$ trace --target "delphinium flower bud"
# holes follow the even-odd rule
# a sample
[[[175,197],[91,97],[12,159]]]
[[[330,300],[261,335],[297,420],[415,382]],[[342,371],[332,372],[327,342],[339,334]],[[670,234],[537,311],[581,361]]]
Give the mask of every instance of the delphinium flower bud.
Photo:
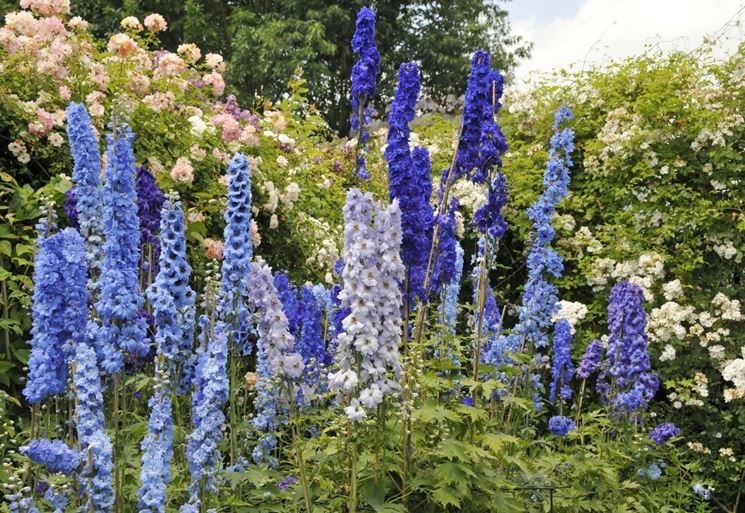
[[[75,209],[80,232],[86,244],[92,291],[94,295],[97,288],[94,284],[100,275],[103,258],[104,230],[103,203],[103,191],[100,185],[101,159],[98,142],[95,136],[91,120],[83,104],[71,103],[67,109],[67,133],[74,164],[72,178],[75,185],[69,194],[75,198]]]
[[[337,338],[338,345],[335,357],[336,370],[329,374],[329,386],[349,400],[345,411],[350,419],[357,421],[364,419],[367,411],[379,405],[385,396],[397,392],[400,387],[397,382],[402,370],[398,350],[402,327],[401,311],[402,299],[400,287],[405,272],[400,256],[401,234],[400,211],[396,200],[386,208],[377,207],[370,194],[353,189],[348,193],[344,211],[345,224],[344,237],[344,269],[342,273],[343,288],[339,295],[341,308],[349,308],[349,314],[343,319],[343,331]],[[354,397],[360,385],[359,397]]]
[[[611,291],[608,308],[608,319],[609,335],[607,352],[607,364],[598,380],[598,390],[611,404],[616,411],[630,414],[645,408],[656,393],[659,386],[659,381],[656,375],[652,373],[648,350],[647,317],[644,307],[644,298],[642,288],[633,283],[625,281],[614,286]]]
[[[554,403],[556,399],[557,391],[561,399],[568,402],[572,396],[572,390],[570,384],[574,371],[574,366],[571,359],[571,351],[572,337],[571,326],[566,319],[561,319],[555,325],[553,341],[553,355],[551,377],[551,382],[549,392],[549,402]]]
[[[143,255],[143,274],[154,277],[158,271],[160,244],[158,233],[161,221],[161,212],[165,198],[163,193],[158,186],[152,174],[143,167],[137,168],[135,187],[137,195],[138,215],[140,222],[141,240]]]
[[[60,394],[65,391],[68,375],[68,366],[76,344],[84,343],[88,312],[87,267],[84,241],[76,230],[69,228],[40,240],[35,260],[33,301],[32,305],[31,352],[28,364],[30,372],[23,393],[30,404],[37,404],[50,395]]]
[[[101,384],[95,351],[86,343],[76,345],[74,386],[76,401],[76,411],[77,433],[83,456],[84,467],[80,481],[86,496],[86,501],[92,511],[107,513],[112,511],[114,502],[112,448],[110,440],[104,429],[104,411]]]
[[[124,352],[144,357],[150,349],[146,330],[146,322],[141,312],[144,305],[144,300],[139,281],[140,257],[140,230],[137,212],[137,197],[134,189],[135,165],[132,144],[134,136],[128,127],[115,127],[115,132],[107,137],[108,141],[106,173],[106,182],[104,188],[104,226],[105,234],[104,257],[101,275],[101,296],[95,307],[102,320],[98,332],[96,352],[104,370],[113,373],[122,370]]]
[[[433,211],[429,201],[432,193],[432,188],[429,155],[426,149],[417,147],[412,150],[409,145],[410,130],[409,123],[414,119],[415,109],[420,87],[419,70],[415,63],[405,63],[400,66],[398,73],[398,84],[390,112],[388,136],[385,156],[388,164],[389,192],[391,201],[397,198],[401,212],[403,236],[402,247],[402,257],[406,270],[407,297],[410,304],[417,298],[424,300],[423,284],[427,269],[432,242],[433,220]]]
[[[80,452],[71,448],[65,443],[60,440],[38,439],[32,441],[27,445],[18,448],[19,453],[28,457],[33,461],[38,464],[46,466],[49,471],[61,473],[65,475],[69,475],[76,471],[80,466],[82,460]]]
[[[365,128],[370,123],[372,115],[372,108],[369,103],[375,98],[377,77],[380,72],[380,56],[375,41],[375,15],[369,8],[363,7],[358,11],[355,31],[351,44],[353,52],[357,55],[358,59],[352,68],[350,96],[351,102],[351,128],[358,131],[358,138],[359,152],[356,163],[356,175],[360,178],[365,179],[369,177],[366,167],[364,154],[369,135]]]
[[[160,219],[160,243],[159,270],[154,283],[146,291],[153,308],[153,317],[156,331],[155,340],[157,354],[162,354],[166,359],[169,375],[175,378],[177,369],[184,365],[191,354],[194,340],[195,310],[195,294],[189,285],[191,268],[187,261],[184,214],[176,193],[171,193],[164,202]],[[183,380],[177,380],[177,384],[183,388]]]
[[[547,280],[547,275],[559,278],[563,271],[562,259],[550,245],[555,235],[551,223],[556,207],[568,192],[569,172],[572,162],[570,157],[574,147],[573,141],[574,135],[572,130],[567,128],[560,129],[561,123],[572,118],[571,110],[561,106],[556,112],[547,167],[543,179],[543,192],[535,204],[529,208],[528,215],[533,224],[534,238],[527,258],[528,278],[519,309],[519,321],[510,334],[508,345],[514,353],[529,344],[539,348],[547,347],[548,341],[547,329],[551,324],[551,319],[558,309],[557,302],[557,287]]]
[[[231,159],[227,173],[229,180],[226,211],[224,217],[226,224],[224,232],[224,250],[222,264],[222,299],[220,307],[220,316],[231,328],[230,336],[237,349],[243,354],[249,354],[251,350],[248,344],[248,314],[246,308],[246,291],[249,266],[253,254],[251,232],[251,186],[248,163],[245,155],[237,154]]]
[[[141,486],[138,492],[138,509],[140,513],[164,513],[166,504],[166,490],[171,478],[170,464],[173,457],[173,425],[171,401],[168,391],[169,387],[165,370],[162,366],[166,359],[161,357],[157,365],[155,390],[148,403],[150,412],[148,428],[148,433],[141,444],[142,456],[142,463],[140,475]]]

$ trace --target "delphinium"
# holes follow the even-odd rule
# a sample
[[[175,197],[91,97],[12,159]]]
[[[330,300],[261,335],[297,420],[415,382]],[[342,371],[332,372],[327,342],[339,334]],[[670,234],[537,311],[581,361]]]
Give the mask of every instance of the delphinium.
[[[387,145],[384,153],[388,164],[389,192],[391,201],[397,198],[401,211],[401,222],[403,235],[401,256],[406,269],[405,286],[406,297],[409,307],[413,307],[416,297],[423,301],[425,294],[423,287],[432,243],[433,213],[429,200],[432,193],[429,156],[427,149],[417,147],[412,150],[409,145],[410,131],[409,124],[414,118],[416,104],[420,88],[419,69],[415,63],[404,63],[399,67],[397,87],[389,115]]]
[[[375,98],[377,77],[380,72],[380,56],[375,41],[375,15],[369,8],[363,7],[358,11],[355,31],[352,41],[352,50],[357,56],[357,60],[352,68],[350,96],[351,100],[351,128],[358,131],[358,144],[355,164],[356,168],[356,176],[362,179],[369,178],[364,154],[366,150],[369,134],[366,130],[366,126],[371,122],[373,110],[369,103]]]
[[[108,143],[104,193],[104,227],[105,233],[104,258],[101,275],[101,293],[96,309],[102,320],[98,331],[96,351],[104,371],[117,374],[122,368],[124,352],[144,357],[149,350],[145,319],[141,311],[145,303],[139,281],[140,257],[140,230],[137,212],[137,199],[134,187],[135,175],[135,164],[132,144],[134,136],[128,127],[114,127],[114,133],[107,136]]]
[[[662,423],[653,428],[649,433],[649,437],[658,445],[662,445],[672,438],[680,435],[681,431],[674,423]]]
[[[78,439],[83,453],[84,468],[79,478],[87,501],[85,509],[105,513],[113,511],[114,499],[112,448],[111,442],[104,429],[104,407],[102,390],[96,353],[87,343],[81,343],[76,346],[75,359],[74,390],[76,402],[75,413]]]
[[[88,112],[83,104],[71,103],[67,109],[67,127],[68,139],[74,164],[72,178],[75,185],[70,191],[75,200],[75,211],[80,232],[86,244],[92,290],[97,290],[95,283],[101,271],[100,267],[103,261],[104,228],[103,221],[103,193],[100,184],[101,158],[98,144]],[[95,298],[96,293],[92,291]]]
[[[345,399],[345,412],[352,421],[360,421],[367,416],[367,412],[380,404],[385,396],[398,390],[399,386],[395,379],[400,375],[401,367],[398,352],[402,324],[401,313],[402,296],[400,290],[404,271],[399,252],[401,241],[400,214],[396,200],[386,208],[378,208],[370,194],[353,189],[348,192],[344,212],[344,269],[342,273],[343,288],[339,295],[341,308],[349,308],[349,313],[343,320],[343,332],[336,337],[338,345],[335,357],[336,370],[328,375],[331,389],[339,391]]]
[[[166,491],[171,478],[170,464],[173,457],[173,424],[171,400],[169,394],[170,386],[164,364],[165,356],[160,356],[156,361],[156,368],[154,380],[154,391],[148,403],[150,414],[148,426],[148,432],[140,447],[142,451],[142,462],[140,474],[141,485],[138,491],[138,509],[140,513],[165,513]]]
[[[556,207],[568,192],[569,176],[569,169],[572,165],[571,154],[574,148],[574,134],[570,128],[561,128],[562,123],[572,118],[572,112],[566,107],[561,107],[555,112],[548,162],[543,179],[543,192],[535,204],[528,209],[528,215],[533,224],[533,239],[527,260],[528,278],[519,309],[519,323],[513,328],[509,338],[509,346],[514,353],[531,344],[536,348],[546,347],[548,343],[548,329],[551,324],[551,319],[558,309],[557,302],[557,286],[547,280],[547,276],[560,277],[563,270],[562,259],[551,246],[555,233],[551,223]]]
[[[441,293],[452,281],[455,275],[462,272],[462,263],[460,272],[456,270],[457,255],[459,244],[456,233],[457,227],[457,220],[456,215],[460,205],[457,198],[451,198],[449,206],[441,213],[435,216],[435,222],[438,226],[438,238],[436,255],[434,255],[434,265],[429,287],[429,291],[433,293]]]
[[[205,292],[202,305],[203,312],[199,319],[200,334],[197,340],[198,348],[194,356],[196,360],[194,372],[192,396],[192,416],[193,430],[187,437],[186,453],[190,471],[189,502],[182,506],[181,511],[192,511],[199,506],[207,493],[216,491],[215,479],[221,460],[218,445],[223,438],[222,427],[226,420],[223,409],[228,400],[229,388],[227,373],[228,347],[228,334],[229,328],[226,323],[218,318],[218,304],[220,300],[220,275],[210,270],[205,279]]]
[[[305,285],[300,291],[301,313],[301,325],[300,332],[296,339],[295,348],[302,358],[304,363],[304,378],[301,382],[302,401],[309,401],[318,390],[318,386],[324,384],[321,380],[323,372],[330,362],[330,357],[326,352],[322,329],[322,306],[319,302],[313,286]]]
[[[555,325],[554,329],[553,344],[553,351],[551,375],[551,381],[549,391],[549,402],[555,403],[557,399],[557,394],[560,401],[569,401],[572,397],[572,389],[570,384],[574,373],[574,366],[571,358],[572,330],[571,326],[566,319],[560,319]]]
[[[28,380],[23,392],[28,402],[35,405],[52,395],[65,393],[68,376],[68,366],[77,345],[85,342],[85,331],[88,313],[87,266],[84,240],[76,230],[68,228],[39,241],[34,270],[34,287],[32,308],[31,351],[28,364],[29,370]]]
[[[451,278],[445,285],[442,291],[440,304],[438,306],[441,317],[441,321],[446,331],[446,335],[455,336],[456,332],[461,284],[464,260],[464,250],[456,240],[455,245],[455,259],[453,265],[453,270]],[[450,347],[450,358],[458,365],[460,361],[456,356]]]
[[[647,317],[644,307],[644,297],[641,287],[627,280],[614,286],[610,295],[608,307],[608,320],[609,336],[606,354],[607,362],[598,380],[598,391],[611,405],[616,412],[632,415],[637,412],[644,409],[657,392],[659,381],[656,375],[652,373],[648,350]]]
[[[195,294],[189,285],[191,268],[187,260],[184,215],[177,193],[170,193],[163,205],[160,217],[160,248],[158,273],[154,282],[147,290],[147,295],[152,305],[155,333],[156,353],[164,355],[169,375],[182,390],[189,377],[178,378],[178,370],[184,366],[191,354],[194,340],[195,308]]]
[[[136,174],[135,187],[137,195],[138,215],[140,223],[142,254],[142,266],[143,276],[147,278],[146,284],[149,285],[158,271],[158,266],[160,246],[158,232],[161,220],[161,211],[165,198],[163,193],[158,186],[152,174],[143,167],[139,167]]]
[[[296,287],[290,280],[289,276],[283,272],[276,272],[274,276],[274,284],[288,322],[288,327],[292,335],[297,338],[300,332],[301,320],[301,304],[298,298],[298,292]]]
[[[587,381],[600,367],[603,354],[603,346],[601,340],[593,340],[587,347],[580,362],[580,364],[575,373],[578,378],[582,380],[579,395],[577,409],[577,419],[581,415],[584,396]]]
[[[28,445],[19,447],[19,453],[24,455],[36,463],[45,466],[49,471],[69,475],[79,469],[82,461],[82,456],[80,451],[70,448],[67,444],[60,440],[39,439],[31,441]]]
[[[222,319],[230,325],[232,342],[241,354],[249,354],[251,350],[248,340],[248,313],[246,307],[246,291],[249,267],[253,252],[251,234],[251,185],[247,158],[243,155],[238,154],[231,159],[227,173],[229,182],[228,186],[226,211],[224,217],[226,225],[224,232],[224,248],[222,264],[222,298],[219,310]]]

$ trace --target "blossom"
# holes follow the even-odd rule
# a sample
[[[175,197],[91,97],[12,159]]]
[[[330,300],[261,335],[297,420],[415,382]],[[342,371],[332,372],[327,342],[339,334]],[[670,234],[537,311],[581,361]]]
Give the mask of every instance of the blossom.
[[[101,161],[98,144],[92,125],[91,120],[83,104],[71,103],[67,109],[67,133],[74,164],[72,175],[72,179],[75,185],[72,191],[75,198],[75,207],[80,232],[85,241],[91,281],[91,287],[94,294],[97,287],[93,285],[98,277],[103,259],[104,229],[103,220],[103,201],[102,190],[100,186],[100,176]]]
[[[458,250],[459,244],[456,238],[457,224],[457,216],[460,203],[456,197],[453,197],[447,209],[443,212],[435,216],[435,222],[439,225],[438,238],[436,249],[436,258],[430,282],[430,289],[436,292],[440,290],[448,284],[452,282],[457,272],[459,275],[462,270],[462,253],[460,257],[461,271],[457,271]]]
[[[274,284],[277,291],[277,295],[282,304],[282,308],[288,322],[288,328],[293,336],[297,338],[299,336],[301,325],[301,305],[298,299],[297,289],[291,282],[288,275],[283,272],[277,272],[274,276]]]
[[[173,458],[173,420],[171,410],[171,400],[162,382],[157,385],[153,395],[148,402],[150,413],[148,432],[140,447],[142,451],[142,462],[140,474],[141,486],[138,491],[138,510],[142,512],[165,513],[166,497],[167,486],[171,479],[170,464]]]
[[[20,6],[25,9],[30,9],[42,16],[48,17],[60,15],[66,15],[70,13],[70,0],[21,0]]]
[[[443,297],[440,307],[443,319],[443,323],[447,328],[450,334],[454,335],[456,330],[457,316],[459,304],[459,298],[461,286],[460,283],[462,277],[464,252],[460,244],[456,242],[456,256],[453,268],[453,273],[451,279],[446,285],[442,293]]]
[[[487,200],[482,207],[477,210],[474,215],[474,221],[479,231],[484,234],[487,234],[494,239],[501,239],[507,231],[508,227],[501,212],[502,208],[507,204],[507,189],[506,180],[503,173],[500,170],[495,176],[490,185],[487,195]]]
[[[152,305],[155,330],[155,341],[157,354],[162,354],[172,372],[180,365],[185,364],[192,351],[195,316],[195,294],[189,285],[191,268],[187,260],[184,216],[181,204],[176,197],[170,196],[164,203],[160,217],[161,249],[158,274],[147,290],[147,295]]]
[[[699,483],[693,484],[693,492],[698,495],[706,501],[710,501],[712,497],[712,493],[715,489],[712,487],[707,487]]]
[[[82,447],[84,468],[81,474],[81,481],[91,510],[107,513],[112,512],[114,503],[112,449],[111,443],[104,430],[104,417],[103,396],[95,351],[85,343],[76,345],[74,387],[76,402],[77,435]]]
[[[359,131],[358,140],[363,154],[364,154],[369,136],[364,127],[370,123],[372,116],[372,108],[367,104],[375,98],[377,77],[380,72],[380,56],[375,43],[375,15],[369,8],[363,7],[358,11],[355,32],[352,39],[352,50],[357,56],[357,60],[352,68],[350,94],[351,106],[351,129]],[[358,155],[356,163],[356,173],[359,178],[368,179],[364,155]]]
[[[598,368],[602,359],[603,347],[602,343],[598,340],[593,340],[587,347],[580,363],[579,367],[576,372],[577,377],[584,380],[589,378]]]
[[[138,31],[142,30],[142,25],[138,19],[134,16],[127,16],[121,20],[120,25],[123,29],[127,29],[131,30]]]
[[[566,401],[570,400],[572,396],[572,390],[570,386],[571,379],[574,372],[574,367],[571,358],[571,347],[572,339],[571,326],[567,320],[561,319],[555,325],[552,368],[551,373],[552,378],[549,393],[549,401],[553,403],[556,399],[556,393],[559,392],[560,398]]]
[[[301,290],[301,327],[299,335],[296,339],[295,349],[302,358],[305,366],[305,376],[304,384],[310,386],[315,385],[319,378],[321,367],[329,365],[331,358],[326,352],[322,329],[322,316],[323,312],[312,286],[306,285]]]
[[[571,111],[564,106],[556,111],[548,163],[543,177],[543,192],[536,202],[528,210],[528,215],[533,224],[535,236],[527,258],[528,278],[519,309],[519,321],[510,334],[510,346],[516,351],[527,343],[531,343],[539,349],[549,344],[546,330],[557,310],[557,287],[546,279],[546,274],[559,278],[563,271],[563,264],[560,256],[550,245],[554,237],[554,230],[550,224],[557,205],[568,193],[569,169],[572,164],[570,156],[573,149],[573,130],[566,128],[559,130],[560,123],[571,118]]]
[[[132,147],[133,135],[127,126],[117,129],[116,133],[108,136],[106,179],[104,190],[104,229],[105,233],[104,256],[101,275],[101,294],[95,308],[101,317],[101,325],[98,333],[96,350],[104,370],[108,372],[119,372],[122,367],[122,350],[143,356],[149,352],[145,318],[140,314],[145,302],[139,285],[140,251],[140,228],[137,213],[137,199],[135,189],[135,165]]]
[[[222,96],[224,92],[225,88],[225,83],[222,74],[216,71],[210,71],[212,72],[203,75],[202,80],[204,84],[208,85],[212,88],[212,92],[214,96]]]
[[[170,172],[170,177],[176,182],[191,184],[194,179],[194,171],[190,161],[187,157],[179,157]]]
[[[83,239],[74,229],[68,228],[47,238],[40,237],[34,268],[34,285],[32,309],[31,348],[28,379],[23,393],[29,403],[37,404],[50,395],[60,394],[65,391],[68,375],[68,365],[76,344],[84,343],[88,312],[87,272]]]
[[[154,275],[158,269],[157,264],[159,256],[160,246],[158,235],[161,219],[161,211],[165,197],[155,181],[154,176],[141,166],[137,171],[135,182],[135,188],[137,193],[138,215],[140,222],[141,241],[143,246],[143,257],[149,258],[148,265],[154,264],[154,268],[142,269],[146,271],[152,271]],[[150,254],[145,254],[145,244],[149,245]]]
[[[588,311],[587,306],[581,303],[562,300],[557,302],[558,310],[552,317],[552,322],[556,322],[561,319],[565,319],[570,323],[573,335],[576,331],[575,326],[587,315]]]
[[[214,53],[207,53],[205,56],[205,63],[208,68],[220,70],[220,69],[223,64],[223,58],[221,55]]]
[[[167,26],[166,20],[160,14],[154,13],[146,16],[143,23],[145,27],[149,30],[153,32],[158,32],[166,30]]]
[[[605,398],[610,400],[612,404],[617,410],[631,413],[644,408],[654,396],[659,386],[659,381],[656,375],[652,373],[648,351],[647,317],[643,307],[643,291],[638,285],[628,282],[621,282],[612,288],[608,308],[608,317],[609,337],[607,353],[607,368],[601,373],[598,384],[598,389]],[[609,397],[611,390],[615,393],[614,397]]]
[[[205,248],[206,252],[206,256],[211,259],[218,260],[222,260],[224,253],[224,242],[210,238],[205,238],[202,242]]]
[[[19,447],[18,452],[28,457],[36,463],[46,466],[50,472],[58,472],[65,475],[69,475],[76,471],[80,465],[82,460],[82,456],[80,452],[71,448],[66,444],[60,440],[38,439],[32,441],[27,445]]]
[[[107,51],[118,54],[122,58],[127,56],[137,49],[137,44],[129,35],[121,33],[112,35],[107,45]]]
[[[663,423],[658,425],[649,432],[649,436],[657,445],[661,445],[668,441],[670,438],[674,437],[679,436],[681,431],[675,424],[671,423]]]
[[[552,416],[549,420],[549,429],[551,433],[557,436],[564,437],[568,435],[568,433],[576,428],[576,423],[573,419],[563,416]]]
[[[360,411],[361,407],[352,394],[358,386],[369,391],[359,397],[365,397],[368,409],[378,405],[384,396],[396,393],[400,387],[397,382],[402,370],[398,350],[402,327],[401,309],[402,301],[400,286],[403,280],[404,269],[400,256],[401,236],[401,216],[396,199],[386,208],[377,207],[369,193],[363,193],[356,188],[348,192],[344,212],[344,266],[342,272],[342,289],[338,294],[340,311],[346,312],[336,337],[337,348],[335,358],[336,370],[328,375],[330,388],[343,391],[350,400],[346,412],[350,419],[357,420],[364,418]],[[348,383],[354,383],[355,387],[348,387]]]
[[[250,352],[247,337],[248,330],[246,304],[246,284],[251,259],[253,252],[251,234],[251,185],[247,157],[239,154],[233,157],[228,168],[229,184],[227,195],[227,205],[224,217],[226,224],[224,231],[224,254],[222,262],[222,302],[219,309],[222,319],[232,326],[231,340],[244,355]]]
[[[192,64],[199,60],[201,56],[201,51],[198,46],[192,43],[178,45],[177,53],[181,55],[187,62]]]
[[[415,147],[412,154],[409,144],[410,130],[408,124],[414,117],[414,111],[420,87],[419,78],[419,70],[415,63],[404,63],[399,67],[397,90],[390,110],[388,136],[385,156],[388,163],[389,188],[391,201],[397,199],[401,210],[401,219],[403,235],[401,257],[406,268],[406,296],[411,306],[417,297],[423,301],[425,297],[424,284],[432,244],[433,212],[429,201],[432,191],[429,156],[427,149]]]

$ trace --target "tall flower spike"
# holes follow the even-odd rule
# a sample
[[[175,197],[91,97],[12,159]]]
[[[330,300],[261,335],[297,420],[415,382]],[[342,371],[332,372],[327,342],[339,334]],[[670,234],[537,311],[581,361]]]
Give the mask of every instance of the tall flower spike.
[[[360,178],[365,179],[369,178],[364,155],[369,135],[364,128],[371,122],[372,110],[369,104],[375,96],[377,76],[380,72],[380,56],[375,43],[375,15],[369,8],[363,7],[358,11],[355,31],[352,41],[352,49],[358,58],[352,69],[350,94],[351,100],[351,128],[358,131],[358,142],[359,152],[356,163],[356,175]]]
[[[370,194],[352,188],[348,193],[344,211],[345,224],[344,237],[344,269],[342,273],[343,289],[339,294],[340,308],[350,311],[343,321],[343,332],[337,336],[336,371],[329,374],[329,387],[351,399],[345,411],[354,422],[364,419],[367,411],[381,403],[385,395],[392,395],[400,389],[397,380],[402,372],[398,351],[403,321],[401,317],[402,298],[400,288],[405,272],[400,256],[401,236],[401,216],[397,200],[385,208],[377,208]],[[358,397],[353,397],[358,390],[358,384],[362,387]]]
[[[81,446],[85,468],[81,475],[81,481],[90,509],[97,512],[108,513],[112,511],[114,502],[112,448],[110,440],[104,430],[103,397],[95,350],[83,343],[76,346],[74,387],[76,400],[76,413],[77,433]]]
[[[80,452],[71,448],[66,444],[60,440],[38,439],[30,441],[29,445],[19,447],[19,453],[23,454],[36,463],[46,466],[50,472],[57,472],[66,475],[70,475],[78,469],[82,460],[82,456]]]
[[[123,351],[143,356],[149,352],[145,318],[142,314],[144,301],[139,282],[140,256],[140,228],[137,213],[137,199],[134,187],[135,175],[135,165],[132,144],[134,136],[127,126],[121,128],[115,127],[115,133],[107,137],[108,141],[106,173],[106,183],[104,189],[104,224],[106,241],[104,245],[104,259],[101,276],[101,295],[96,307],[101,319],[96,351],[104,371],[112,373],[121,371],[123,363]]]
[[[31,349],[28,380],[23,392],[29,403],[37,404],[50,395],[60,394],[65,391],[68,375],[68,366],[76,345],[85,342],[84,334],[87,322],[89,293],[86,287],[87,275],[85,244],[78,232],[70,227],[58,233],[40,240],[34,266],[34,288],[32,310]]]
[[[144,166],[137,169],[135,185],[138,207],[138,217],[140,221],[141,239],[143,255],[143,273],[148,276],[154,277],[158,271],[160,244],[158,233],[161,221],[161,212],[165,198],[163,193],[158,186],[152,174]]]
[[[451,335],[455,335],[461,285],[462,274],[464,261],[464,252],[460,244],[456,240],[455,245],[455,258],[452,276],[443,291],[443,299],[440,306],[443,317],[443,322]]]
[[[69,194],[75,198],[75,208],[78,224],[86,245],[92,291],[95,297],[97,287],[94,284],[100,273],[103,260],[104,228],[103,219],[103,192],[100,186],[101,160],[98,142],[94,133],[91,120],[83,104],[71,103],[67,109],[67,133],[74,164],[72,178],[75,186]]]
[[[302,358],[305,366],[303,385],[311,390],[318,382],[322,368],[330,363],[326,351],[322,331],[322,308],[317,299],[312,286],[306,284],[301,290],[302,318],[300,334],[296,341],[296,349]],[[305,390],[302,394],[308,395]]]
[[[490,88],[492,73],[489,54],[483,51],[476,51],[472,57],[471,68],[467,82],[463,114],[462,127],[454,169],[449,170],[451,183],[461,176],[472,176],[480,168],[482,161],[480,154],[483,126],[485,115],[492,111]]]
[[[550,246],[555,234],[551,222],[556,207],[567,194],[569,181],[569,169],[572,165],[571,154],[574,148],[574,132],[568,128],[559,129],[562,123],[572,118],[571,111],[566,107],[561,107],[555,112],[554,133],[551,139],[548,164],[543,177],[543,192],[534,205],[528,209],[528,215],[533,224],[534,238],[527,258],[528,278],[519,309],[519,321],[510,334],[508,347],[514,352],[518,351],[528,343],[540,348],[548,346],[547,328],[551,325],[551,318],[558,309],[557,302],[557,287],[547,280],[547,275],[559,278],[564,270],[561,256]]]
[[[230,162],[227,173],[229,180],[226,211],[224,217],[226,224],[224,232],[224,250],[222,264],[222,303],[220,307],[221,318],[231,327],[230,336],[237,349],[243,354],[249,354],[251,349],[248,344],[248,314],[246,308],[246,290],[250,264],[253,252],[251,233],[251,186],[248,163],[244,155],[236,154]]]
[[[425,293],[423,286],[431,248],[434,216],[430,200],[432,189],[429,155],[426,149],[417,147],[412,151],[409,145],[410,131],[409,124],[414,118],[416,104],[420,88],[419,69],[415,63],[404,63],[399,67],[397,88],[390,112],[388,136],[385,156],[388,163],[389,191],[391,201],[397,198],[401,212],[401,221],[403,234],[402,249],[402,257],[406,270],[406,283],[409,303],[413,303],[417,297],[424,301]]]
[[[154,282],[146,291],[153,308],[153,314],[156,331],[155,338],[157,353],[165,356],[170,371],[168,375],[175,376],[177,369],[185,364],[192,353],[194,339],[195,311],[195,294],[189,285],[191,270],[187,260],[184,215],[178,196],[174,192],[165,200],[160,217],[160,244],[159,271]]]
[[[611,291],[608,308],[608,319],[609,335],[607,353],[607,366],[600,375],[598,381],[598,389],[605,398],[609,400],[616,411],[630,413],[644,409],[657,392],[659,381],[656,375],[652,373],[648,350],[647,317],[644,307],[643,291],[638,285],[625,281],[615,285]]]
[[[168,392],[168,383],[166,374],[160,366],[156,371],[157,381],[153,395],[149,401],[150,416],[147,434],[141,445],[142,454],[141,479],[141,486],[138,492],[138,509],[140,513],[165,513],[166,497],[167,486],[171,479],[170,464],[173,458],[173,426],[171,401]]]
[[[301,320],[301,308],[296,287],[291,282],[288,275],[283,272],[276,272],[274,278],[274,283],[279,298],[282,304],[283,310],[287,318],[289,330],[293,336],[297,338],[300,334]]]
[[[549,393],[549,402],[554,403],[556,399],[557,392],[562,400],[567,401],[571,400],[572,394],[572,390],[570,384],[574,371],[574,366],[571,359],[571,351],[572,337],[571,326],[566,319],[561,319],[555,325],[552,368],[551,374],[552,378]]]

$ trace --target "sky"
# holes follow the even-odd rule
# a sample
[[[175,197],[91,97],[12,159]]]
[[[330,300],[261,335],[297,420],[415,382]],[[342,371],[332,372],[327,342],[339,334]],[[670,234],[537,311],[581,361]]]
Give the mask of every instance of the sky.
[[[724,53],[736,48],[737,43],[745,39],[745,0],[512,0],[504,5],[510,13],[513,32],[534,43],[532,58],[520,65],[516,71],[517,80],[524,81],[534,72],[546,72],[556,68],[569,67],[580,69],[644,52],[646,46],[653,45],[663,50],[691,50],[702,44],[704,36],[720,35],[720,52]],[[743,22],[743,26],[736,26],[736,20]]]

